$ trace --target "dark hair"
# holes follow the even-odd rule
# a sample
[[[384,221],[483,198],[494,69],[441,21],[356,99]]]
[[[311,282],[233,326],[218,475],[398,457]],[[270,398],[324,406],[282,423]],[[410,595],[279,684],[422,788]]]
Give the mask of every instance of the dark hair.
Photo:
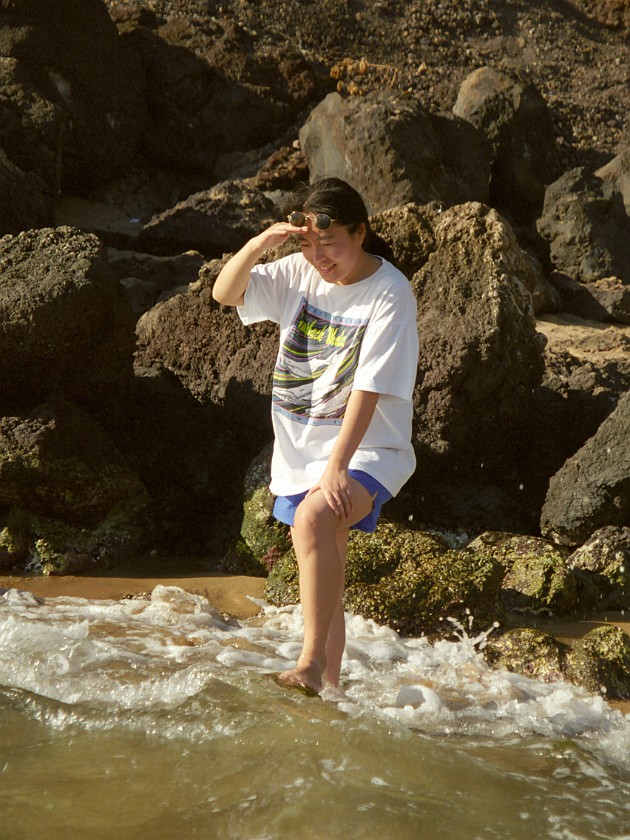
[[[393,263],[394,255],[389,245],[379,236],[371,230],[367,208],[361,195],[348,183],[337,177],[330,177],[320,179],[298,191],[295,196],[295,209],[300,209],[308,213],[326,213],[339,224],[344,226],[351,233],[357,232],[362,224],[365,225],[366,234],[363,244],[364,250],[382,257]]]

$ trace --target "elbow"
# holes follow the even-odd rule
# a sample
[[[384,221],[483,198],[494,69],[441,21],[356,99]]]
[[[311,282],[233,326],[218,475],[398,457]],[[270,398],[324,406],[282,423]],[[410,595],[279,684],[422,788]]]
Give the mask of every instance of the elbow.
[[[212,296],[213,300],[219,304],[227,306],[231,306],[235,305],[233,301],[227,296],[221,292],[221,289],[217,289],[215,284],[212,290]]]
[[[217,283],[215,282],[211,292],[214,301],[220,304],[224,304],[225,301],[220,289],[221,288],[217,289]]]

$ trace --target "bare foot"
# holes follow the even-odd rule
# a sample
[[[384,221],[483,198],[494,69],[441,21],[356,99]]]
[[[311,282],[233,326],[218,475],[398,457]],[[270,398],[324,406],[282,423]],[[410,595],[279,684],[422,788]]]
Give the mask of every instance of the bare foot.
[[[322,667],[318,661],[305,662],[300,659],[295,668],[281,673],[277,679],[278,683],[282,685],[301,687],[317,694],[321,692],[323,686]]]

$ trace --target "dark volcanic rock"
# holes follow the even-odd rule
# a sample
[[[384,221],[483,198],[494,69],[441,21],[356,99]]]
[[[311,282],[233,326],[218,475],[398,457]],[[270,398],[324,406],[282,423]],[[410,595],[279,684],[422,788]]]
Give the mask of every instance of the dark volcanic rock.
[[[109,434],[94,419],[69,402],[41,405],[24,415],[3,417],[0,421],[0,507],[18,507],[42,515],[93,527],[117,504],[132,497],[146,495],[138,476],[129,469]]]
[[[179,287],[187,285],[197,280],[199,272],[205,261],[202,255],[194,251],[190,251],[172,256],[157,256],[134,251],[123,251],[111,248],[108,251],[108,259],[113,271],[126,290],[134,313],[138,317],[153,307],[161,295]]]
[[[627,146],[615,157],[605,165],[596,171],[595,175],[605,181],[610,182],[614,185],[615,189],[623,195],[626,210],[630,215],[630,146]]]
[[[349,182],[361,193],[371,214],[408,202],[425,203],[435,200],[449,206],[471,200],[486,201],[488,197],[489,169],[489,149],[483,135],[467,122],[453,117],[431,114],[416,100],[382,91],[361,97],[342,98],[338,93],[329,94],[312,112],[300,132],[300,142],[309,164],[311,180],[326,176],[337,176]]]
[[[482,67],[470,74],[461,86],[453,111],[455,115],[468,121],[484,132],[492,147],[490,199],[493,206],[505,211],[519,224],[527,223],[537,216],[542,208],[546,186],[561,174],[560,162],[551,114],[543,98],[537,89],[514,74],[498,71],[490,67]]]
[[[494,667],[503,667],[510,671],[522,674],[528,677],[546,682],[556,682],[564,679],[564,671],[568,646],[561,643],[546,633],[530,628],[512,628],[498,637],[489,639],[483,651],[484,658]]]
[[[609,699],[630,699],[630,638],[621,628],[610,626],[602,626],[591,631],[583,637],[567,655],[566,676],[572,681],[582,686],[594,694],[603,694]]]
[[[220,257],[226,253],[236,251],[249,239],[273,221],[275,206],[261,191],[248,185],[244,182],[226,181],[216,185],[206,192],[198,193],[179,203],[175,207],[156,216],[145,225],[138,238],[139,247],[161,253],[177,253],[194,248],[208,257]]]
[[[581,168],[569,171],[547,188],[542,216],[538,221],[538,230],[550,243],[552,263],[556,269],[584,282],[590,282],[606,277],[617,276],[625,283],[630,283],[630,219],[626,212],[622,194],[615,189],[613,182],[603,180]]]
[[[349,539],[347,565],[347,587],[344,599],[345,607],[355,613],[389,626],[405,634],[415,634],[450,628],[445,619],[450,616],[463,618],[471,613],[482,627],[495,618],[502,571],[500,564],[482,553],[464,549],[460,551],[449,550],[433,535],[419,531],[411,531],[390,523],[381,523],[373,536],[353,530]],[[290,550],[274,564],[267,581],[266,596],[271,603],[281,605],[298,602],[298,571],[294,551]]]
[[[34,406],[52,392],[65,393],[103,419],[115,412],[115,404],[131,375],[134,341],[132,313],[127,299],[108,265],[104,247],[96,237],[70,228],[58,228],[23,232],[16,236],[6,236],[0,240],[0,377],[3,384],[0,405],[5,411],[15,407]]]
[[[230,537],[229,525],[234,512],[239,515],[242,507],[242,473],[246,463],[226,428],[226,419],[221,411],[210,405],[202,405],[171,372],[165,369],[137,367],[127,403],[127,409],[117,428],[117,443],[130,466],[139,476],[150,495],[155,516],[154,545],[160,551],[178,555],[204,556],[209,554],[219,557]],[[239,523],[235,521],[232,531],[237,532]]]
[[[466,204],[438,214],[434,232],[436,246],[423,268],[414,277],[413,284],[418,300],[418,324],[420,344],[418,379],[414,396],[414,440],[422,473],[435,458],[441,465],[461,470],[498,468],[505,474],[514,443],[514,434],[521,415],[542,375],[544,338],[536,332],[528,286],[534,267],[517,243],[512,230],[496,212],[480,204]]]
[[[42,180],[32,173],[25,173],[11,163],[1,148],[0,151],[0,236],[11,233],[17,233],[24,229],[44,227],[52,222],[52,200],[50,192]]]
[[[161,18],[145,9],[143,15],[126,14],[124,9],[113,12],[123,39],[141,58],[147,80],[150,127],[146,135],[147,152],[155,161],[164,165],[203,172],[211,176],[218,158],[227,152],[254,148],[274,140],[295,120],[307,103],[316,99],[324,81],[321,72],[290,44],[276,44],[272,47],[261,48],[246,30],[232,22],[223,27],[206,8],[204,25],[184,14]]]
[[[602,424],[596,433],[551,479],[541,518],[541,532],[556,542],[567,545],[580,545],[598,529],[607,525],[626,526],[630,521],[630,393],[626,393],[620,400],[615,410]]]
[[[143,71],[139,63],[121,41],[103,3],[98,0],[56,0],[54,5],[33,0],[4,3],[0,18],[0,41],[3,60],[0,64],[0,143],[10,160],[22,170],[36,173],[53,191],[60,188],[81,194],[127,169],[134,159],[146,114]]]
[[[392,249],[396,266],[410,279],[424,266],[435,247],[434,226],[438,212],[437,207],[409,203],[386,210],[371,217],[370,224],[373,231],[384,239]]]
[[[27,414],[4,417],[0,423],[0,566],[20,572],[35,571],[51,574],[74,573],[93,567],[102,567],[133,556],[146,548],[151,528],[149,497],[137,475],[126,463],[109,434],[93,419],[66,400],[39,406]]]
[[[277,353],[278,334],[276,325],[264,323],[245,328],[234,309],[220,306],[211,298],[212,285],[223,263],[217,260],[207,264],[200,273],[200,279],[186,290],[159,303],[140,318],[137,327],[138,342],[137,361],[140,366],[165,368],[175,374],[200,401],[225,407],[225,423],[240,440],[243,457],[251,460],[271,437],[270,407],[271,379]]]
[[[608,277],[588,283],[581,283],[559,272],[552,272],[552,281],[560,296],[562,311],[573,314],[585,319],[597,321],[615,321],[621,323],[630,324],[630,285],[622,283],[621,279],[614,277]]]

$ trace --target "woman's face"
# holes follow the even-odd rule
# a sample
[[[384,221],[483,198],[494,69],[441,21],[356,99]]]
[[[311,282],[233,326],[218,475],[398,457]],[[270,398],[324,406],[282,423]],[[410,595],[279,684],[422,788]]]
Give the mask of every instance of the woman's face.
[[[302,252],[307,261],[312,264],[326,282],[341,285],[349,285],[362,278],[364,259],[367,255],[362,246],[365,235],[365,226],[361,225],[357,232],[351,233],[344,226],[334,223],[326,230],[320,231],[309,222],[309,230],[298,237]]]

